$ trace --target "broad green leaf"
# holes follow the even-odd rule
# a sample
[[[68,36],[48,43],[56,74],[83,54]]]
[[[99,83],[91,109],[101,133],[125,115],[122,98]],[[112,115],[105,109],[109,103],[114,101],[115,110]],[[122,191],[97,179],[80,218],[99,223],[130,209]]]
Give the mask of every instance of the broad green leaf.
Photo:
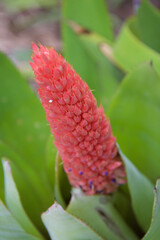
[[[94,61],[93,69],[89,70],[91,71],[96,75],[91,77],[93,78],[88,79],[87,83],[89,84],[94,91],[93,93],[96,97],[98,101],[102,103],[105,109],[107,107],[109,102],[121,80],[123,76],[123,73],[119,70],[111,63],[109,58],[106,58],[102,52],[101,47],[102,45],[107,44],[105,45],[111,48],[111,47],[105,39],[99,35],[93,33],[88,35],[84,34],[80,35],[79,38],[83,45],[84,49],[89,57],[88,61]]]
[[[49,233],[52,240],[102,240],[102,238],[93,231],[89,226],[84,223],[79,219],[71,215],[65,211],[64,211],[62,207],[56,203],[53,205],[46,211],[48,212],[43,213],[42,216],[43,223],[44,223]]]
[[[154,190],[155,196],[153,211],[153,213],[151,225],[147,233],[143,239],[144,240],[151,240],[155,239],[155,240],[157,239],[158,240],[160,235],[160,180],[158,180],[156,186]]]
[[[101,102],[106,109],[110,99],[118,84],[122,77],[122,73],[110,62],[110,59],[106,58],[102,53],[100,49],[101,44],[105,43],[107,44],[112,41],[112,31],[110,27],[110,22],[108,17],[108,13],[105,8],[105,0],[80,0],[70,0],[68,1],[64,1],[62,6],[63,8],[63,12],[64,20],[62,24],[62,33],[64,45],[64,55],[67,59],[69,63],[73,65],[74,68],[78,73],[87,83],[92,90],[97,100],[98,106]]]
[[[3,172],[3,168],[1,160],[0,163],[0,177],[1,175],[0,180],[0,198],[3,202],[4,200],[4,183]],[[1,146],[1,141],[0,144]]]
[[[65,172],[64,171],[63,167],[63,163],[60,157],[54,144],[53,143],[54,140],[52,134],[49,138],[46,149],[46,164],[48,172],[48,176],[51,184],[54,189],[55,195],[55,199],[64,207],[66,207],[66,202],[67,204],[70,198],[70,191],[71,187],[68,181],[68,179]]]
[[[160,118],[160,78],[157,74],[152,66],[148,63],[141,66],[127,76],[123,81],[113,99],[110,105],[108,112],[111,121],[111,125],[115,136],[117,137],[117,141],[121,147],[122,152],[129,158],[138,169],[150,179],[154,182],[159,175],[160,171],[159,157],[160,141],[160,130],[159,126]]]
[[[24,78],[19,73],[6,56],[0,53],[0,76],[1,74],[0,86],[0,139],[6,147],[15,153],[18,158],[10,156],[8,157],[13,160],[13,164],[11,163],[13,174],[19,192],[21,197],[22,203],[26,211],[29,216],[37,226],[41,227],[43,226],[40,220],[40,213],[49,207],[53,199],[53,191],[49,182],[47,170],[45,164],[45,148],[46,142],[49,136],[49,129],[46,123],[44,112],[38,99],[28,86]],[[8,156],[6,152],[5,155],[0,154],[3,156]],[[21,184],[25,184],[25,187]],[[32,207],[30,206],[32,201]]]
[[[39,240],[40,238],[35,237],[25,232],[23,229],[11,214],[6,208],[2,202],[0,200],[0,239],[5,240]]]
[[[160,73],[160,55],[152,49],[139,40],[139,38],[132,31],[135,26],[133,25],[137,24],[135,19],[131,19],[126,23],[125,23],[113,47],[114,55],[115,59],[120,66],[126,71],[130,71],[134,69],[139,65],[144,62],[152,62],[158,73]]]
[[[39,195],[38,189],[40,188],[39,181],[37,177],[37,175],[29,165],[25,162],[23,162],[23,159],[10,147],[4,143],[5,142],[0,141],[0,158],[1,160],[4,156],[12,160],[10,163],[13,173],[16,184],[18,183],[19,188],[21,193],[24,192],[27,202],[28,206],[30,207],[30,211],[34,213],[35,222],[38,223],[39,219],[39,215],[37,214],[35,218],[35,213],[39,212],[39,210],[41,207],[42,202],[40,198],[37,203],[38,204],[33,204],[35,200],[35,193],[37,197],[37,195]],[[1,186],[0,187],[4,188],[2,180],[4,179],[3,176],[3,169],[0,169],[1,171],[0,178],[3,178],[0,182]],[[33,180],[34,182],[35,188],[33,188]],[[2,192],[4,196],[3,190],[2,188]],[[28,175],[29,172],[29,177]]]
[[[50,181],[51,187],[54,188],[55,178],[55,166],[56,160],[57,150],[53,142],[54,142],[53,136],[51,135],[48,140],[46,147],[46,166],[48,174],[47,174]]]
[[[159,39],[160,35],[160,12],[154,6],[150,4],[148,0],[143,0],[138,11],[137,18],[139,30],[140,39],[147,45],[157,51],[160,52],[160,43]]]
[[[11,11],[17,12],[18,11],[27,10],[33,8],[37,8],[38,6],[45,7],[52,7],[56,2],[57,4],[58,0],[44,0],[46,1],[40,0],[14,0],[14,2],[11,0],[2,0],[3,4],[5,4],[6,7]]]
[[[111,27],[111,24],[109,15],[106,4],[104,0],[80,0],[82,1],[76,0],[64,0],[62,5],[64,18],[67,20],[71,20],[82,26],[84,28],[90,31],[92,31],[98,33],[106,38],[111,41],[113,41],[113,31]]]
[[[55,198],[58,203],[64,208],[66,207],[66,203],[69,201],[70,197],[70,193],[71,187],[68,180],[66,173],[64,171],[63,167],[63,163],[59,154],[57,153],[56,161],[55,172]]]
[[[131,201],[131,197],[129,193],[128,186],[126,183],[125,185],[119,186],[118,190],[114,193],[112,200],[113,205],[118,212],[121,216],[123,219],[128,225],[135,233],[136,234],[141,236],[142,235],[142,231],[139,226],[137,221],[135,215],[132,205]]]
[[[102,52],[101,53],[100,47],[103,43],[108,44],[105,38],[99,35],[94,33],[90,34],[77,34],[71,27],[66,24],[64,24],[63,34],[65,46],[64,51],[65,49],[65,55],[68,61],[72,64],[75,69],[79,74],[87,83],[92,90],[97,100],[99,106],[101,102],[106,109],[109,102],[123,75],[110,61],[110,60],[106,58]]]
[[[41,240],[42,238],[40,234],[34,226],[30,220],[25,212],[21,203],[20,197],[18,192],[14,181],[12,176],[11,169],[9,163],[6,159],[3,159],[3,164],[5,184],[5,200],[8,208],[13,215],[14,217],[17,221],[27,233],[31,234],[40,238]]]
[[[73,195],[72,200],[67,209],[67,212],[80,219],[92,227],[92,229],[104,239],[109,240],[107,239],[114,240],[122,240],[127,239],[134,240],[138,239],[134,233],[132,231],[127,225],[119,214],[114,207],[112,201],[112,197],[101,196],[95,195],[97,196],[79,196]]]
[[[152,215],[153,199],[153,191],[154,187],[150,181],[141,173],[138,170],[126,156],[119,150],[119,152],[125,165],[125,167],[127,175],[127,181],[129,188],[131,196],[131,199],[133,207],[137,220],[144,231],[145,232],[146,232],[150,224]]]

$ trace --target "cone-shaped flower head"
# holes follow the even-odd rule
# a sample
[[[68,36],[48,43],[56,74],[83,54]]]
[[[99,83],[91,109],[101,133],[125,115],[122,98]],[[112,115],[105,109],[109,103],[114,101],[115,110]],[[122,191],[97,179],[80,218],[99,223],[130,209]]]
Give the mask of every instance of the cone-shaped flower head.
[[[116,139],[112,134],[110,123],[109,119],[105,117],[103,107],[97,108],[97,102],[88,86],[65,60],[62,56],[58,54],[55,50],[46,48],[40,45],[40,49],[33,43],[33,50],[34,54],[32,58],[33,63],[30,63],[34,71],[36,81],[39,87],[38,92],[45,110],[47,119],[50,125],[55,140],[55,144],[64,163],[64,169],[68,176],[70,183],[75,187],[79,187],[87,194],[106,193],[110,193],[116,190],[119,184],[123,184],[125,182],[124,178],[125,176],[123,164],[117,152]]]

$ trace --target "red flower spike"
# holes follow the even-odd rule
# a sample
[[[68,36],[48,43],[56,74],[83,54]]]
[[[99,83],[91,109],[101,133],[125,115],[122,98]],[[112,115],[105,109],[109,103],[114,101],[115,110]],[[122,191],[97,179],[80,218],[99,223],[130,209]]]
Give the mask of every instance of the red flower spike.
[[[90,195],[100,193],[106,194],[114,192],[117,188],[119,184],[125,183],[125,174],[123,164],[117,150],[116,143],[116,139],[112,134],[110,123],[109,119],[105,117],[103,107],[97,108],[97,102],[88,86],[65,60],[62,56],[57,53],[54,49],[44,47],[40,44],[40,49],[33,43],[33,54],[31,66],[34,71],[36,81],[39,87],[38,92],[45,110],[47,119],[50,124],[51,130],[55,139],[55,144],[63,161],[65,172],[67,173],[70,183],[75,187],[81,188],[86,194]]]

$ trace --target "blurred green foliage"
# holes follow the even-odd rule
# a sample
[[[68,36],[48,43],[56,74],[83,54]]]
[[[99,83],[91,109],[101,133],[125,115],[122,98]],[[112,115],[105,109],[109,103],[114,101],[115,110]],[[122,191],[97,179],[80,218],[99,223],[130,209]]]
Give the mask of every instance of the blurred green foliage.
[[[29,0],[25,1],[27,0],[2,0],[3,4],[8,8],[8,10],[16,12],[16,11],[20,11],[27,10],[32,8],[43,7],[49,7],[54,5],[54,4],[58,2],[58,0]]]

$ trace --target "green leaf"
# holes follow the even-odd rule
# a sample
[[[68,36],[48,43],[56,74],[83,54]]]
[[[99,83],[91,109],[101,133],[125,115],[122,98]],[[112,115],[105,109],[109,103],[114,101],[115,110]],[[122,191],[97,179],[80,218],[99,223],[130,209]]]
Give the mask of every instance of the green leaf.
[[[112,39],[111,34],[110,21],[109,23],[108,13],[105,8],[105,0],[91,0],[83,1],[75,0],[70,0],[68,1],[64,1],[62,6],[63,10],[64,20],[62,24],[62,33],[64,45],[64,55],[67,59],[67,60],[74,68],[78,73],[87,83],[92,90],[97,100],[98,104],[102,103],[105,109],[107,108],[109,101],[113,94],[118,84],[122,77],[122,73],[111,63],[109,58],[106,58],[103,54],[100,49],[101,45],[105,43],[111,50],[111,47],[107,41],[111,42]]]
[[[134,211],[132,206],[130,192],[129,194],[128,186],[126,183],[125,185],[119,186],[118,190],[114,193],[112,201],[113,205],[118,212],[121,216],[123,219],[128,225],[135,233],[136,234],[141,236],[142,235],[142,231],[140,228],[140,227],[137,222]]]
[[[102,52],[101,46],[106,45],[111,52],[112,48],[105,39],[99,35],[93,33],[88,35],[84,34],[80,35],[79,38],[88,56],[88,61],[92,61],[94,63],[93,67],[90,71],[91,76],[89,79],[87,74],[87,82],[91,88],[95,91],[93,92],[99,104],[101,102],[105,109],[108,105],[110,100],[118,86],[123,76],[123,73],[119,70],[111,63],[109,58],[106,58]],[[88,63],[87,66],[88,68]]]
[[[0,238],[3,240],[36,240],[40,239],[38,238],[26,233],[25,232],[22,228],[17,222],[11,214],[6,208],[2,202],[0,200]]]
[[[0,158],[1,160],[4,156],[13,160],[10,162],[12,169],[13,173],[16,184],[18,184],[19,188],[21,191],[19,192],[26,194],[23,196],[27,196],[27,201],[29,208],[30,206],[30,211],[34,213],[34,218],[37,211],[38,213],[42,203],[40,198],[37,203],[38,204],[34,204],[35,200],[35,193],[37,197],[37,191],[39,188],[39,180],[37,183],[37,176],[33,170],[26,162],[24,162],[22,158],[10,147],[4,143],[5,142],[0,141]],[[1,165],[1,161],[0,160],[1,171],[0,178],[2,178],[2,180],[0,181],[2,193],[4,196],[4,194],[3,187],[4,189],[3,182],[4,178],[3,177],[3,170]],[[39,220],[39,219],[39,215],[35,220],[37,224]],[[35,189],[32,187],[34,181]],[[21,174],[23,171],[23,175]]]
[[[137,17],[138,23],[139,32],[140,38],[145,44],[157,51],[160,52],[160,43],[159,39],[160,35],[160,27],[159,29],[160,23],[160,13],[157,8],[150,4],[148,0],[143,0],[138,11]]]
[[[64,1],[63,2],[63,14],[65,19],[74,21],[75,22],[80,25],[84,28],[90,31],[96,32],[111,41],[113,41],[113,31],[111,27],[111,24],[109,15],[106,4],[104,0],[98,1],[100,0],[80,0],[82,1],[76,0],[66,0]]]
[[[47,174],[50,181],[51,187],[54,188],[55,178],[55,168],[56,160],[57,150],[53,142],[54,142],[53,136],[51,135],[50,134],[46,147],[46,166],[48,174]]]
[[[90,34],[76,34],[72,28],[66,24],[64,24],[63,34],[64,38],[65,46],[65,55],[68,61],[72,64],[75,69],[79,74],[87,83],[92,90],[97,100],[98,106],[101,102],[106,109],[109,102],[123,75],[110,61],[110,60],[105,57],[100,48],[104,44],[108,45],[111,48],[105,38],[99,35],[94,33]]]
[[[148,179],[142,174],[138,170],[126,156],[119,150],[119,152],[125,165],[125,167],[127,175],[127,181],[129,188],[131,196],[131,199],[133,207],[137,220],[144,231],[146,232],[150,224],[152,215],[153,199],[153,191],[154,187]]]
[[[46,7],[51,7],[59,0],[44,0],[46,1],[40,0],[14,0],[14,2],[11,0],[2,0],[3,4],[11,11],[17,12],[18,11],[28,10],[32,8],[43,7],[43,8]]]
[[[67,212],[77,217],[83,221],[87,224],[98,234],[104,239],[109,240],[107,239],[114,240],[121,240],[128,239],[133,240],[138,239],[134,233],[132,231],[127,225],[119,214],[114,207],[112,201],[112,197],[102,196],[83,196],[73,195],[72,200],[67,209]]]
[[[156,186],[154,190],[155,196],[153,211],[153,213],[152,222],[150,227],[147,233],[143,239],[144,240],[148,240],[159,239],[160,233],[160,180],[158,180]]]
[[[114,97],[110,105],[108,112],[111,121],[111,125],[115,136],[117,137],[117,141],[121,147],[122,152],[129,158],[138,169],[150,179],[154,182],[159,175],[160,169],[159,159],[160,139],[160,130],[159,126],[160,118],[160,78],[157,74],[154,69],[150,64],[146,63],[141,66],[127,76],[123,81],[120,87]]]
[[[3,159],[3,164],[5,184],[5,197],[6,203],[8,208],[15,218],[26,232],[27,233],[31,234],[31,235],[39,237],[41,240],[42,238],[40,234],[34,226],[30,220],[25,212],[21,203],[20,197],[13,179],[10,166],[8,161]]]
[[[56,203],[53,205],[46,211],[48,212],[43,213],[42,216],[43,223],[44,223],[49,233],[52,240],[102,240],[102,238],[95,233],[92,229],[80,220],[75,217],[64,211],[62,207]]]
[[[48,174],[45,163],[45,146],[49,136],[49,129],[46,123],[44,112],[38,99],[28,86],[24,78],[19,73],[6,56],[0,53],[0,72],[1,76],[0,87],[0,140],[3,144],[3,146],[0,155],[8,157],[13,161],[11,164],[13,174],[24,208],[29,216],[38,227],[42,228],[43,226],[40,219],[40,213],[49,207],[53,199],[53,189],[52,189],[48,178]],[[9,153],[14,152],[15,157],[11,153],[9,157],[7,151],[3,149],[9,148]]]
[[[55,198],[57,202],[63,206],[63,208],[66,208],[66,202],[67,204],[70,198],[70,195],[71,187],[68,180],[66,173],[64,171],[63,167],[63,163],[59,154],[57,153],[56,161],[55,172]]]
[[[148,62],[151,61],[159,74],[160,74],[160,55],[152,49],[139,40],[139,39],[135,33],[134,35],[133,29],[136,27],[133,25],[137,24],[136,19],[131,19],[126,23],[125,23],[121,31],[119,36],[116,41],[113,47],[114,56],[117,63],[123,69],[128,72],[134,69],[139,65],[144,62]]]
[[[1,160],[0,162],[0,198],[3,202],[4,200],[4,183],[3,172],[3,168]],[[1,146],[1,142],[0,144]]]

